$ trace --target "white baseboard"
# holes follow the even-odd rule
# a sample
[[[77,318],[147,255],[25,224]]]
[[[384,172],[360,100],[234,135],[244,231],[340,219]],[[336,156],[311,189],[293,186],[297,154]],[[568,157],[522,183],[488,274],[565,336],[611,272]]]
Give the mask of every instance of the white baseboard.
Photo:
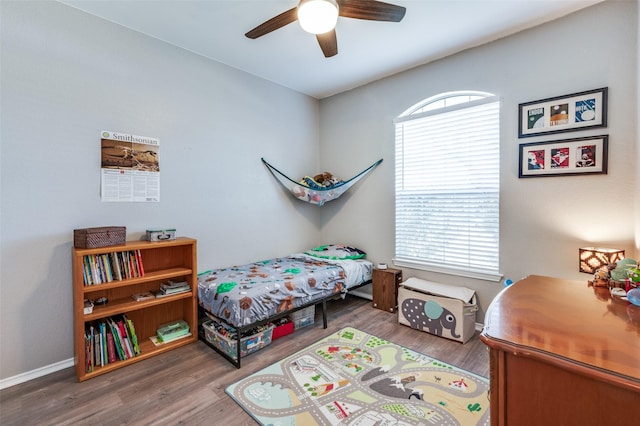
[[[0,380],[0,389],[3,389],[35,379],[58,371],[70,367],[74,367],[74,358],[70,358],[56,363],[23,373],[19,374],[15,376]]]
[[[484,324],[480,323],[475,323],[475,329],[476,331],[481,332],[483,330],[484,326]]]

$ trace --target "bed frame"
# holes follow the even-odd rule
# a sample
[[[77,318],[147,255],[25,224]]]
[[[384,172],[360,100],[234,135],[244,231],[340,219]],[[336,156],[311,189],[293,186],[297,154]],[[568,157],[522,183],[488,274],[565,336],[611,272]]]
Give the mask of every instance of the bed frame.
[[[287,311],[279,313],[268,318],[240,327],[233,326],[222,318],[216,317],[216,320],[222,321],[236,330],[236,349],[237,351],[235,359],[208,341],[205,337],[204,330],[201,324],[204,320],[209,319],[205,313],[205,309],[199,306],[199,317],[198,334],[199,340],[203,341],[208,346],[220,354],[238,369],[241,368],[241,339],[246,331],[256,327],[278,319],[300,310],[307,308],[311,306],[322,305],[323,327],[324,329],[328,328],[326,302],[342,297],[340,295],[332,294]],[[360,283],[349,288],[348,292],[372,283],[372,279],[367,281]]]

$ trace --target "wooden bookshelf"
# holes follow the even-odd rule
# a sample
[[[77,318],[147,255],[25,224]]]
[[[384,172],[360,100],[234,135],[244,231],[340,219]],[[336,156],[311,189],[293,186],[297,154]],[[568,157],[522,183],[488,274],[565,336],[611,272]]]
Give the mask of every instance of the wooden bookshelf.
[[[88,249],[73,248],[72,257],[72,267],[74,310],[74,346],[76,373],[79,382],[193,342],[197,340],[197,244],[195,239],[187,238],[178,238],[170,241],[153,242],[143,241],[128,242],[122,245]],[[140,348],[140,354],[124,360],[120,360],[100,366],[94,365],[92,371],[86,371],[87,361],[85,350],[85,331],[88,325],[123,313],[133,322]],[[89,285],[85,284],[85,256],[99,255],[139,250],[145,274],[136,277]],[[160,325],[183,319],[189,326],[191,336],[156,346],[149,338],[155,336]],[[160,284],[169,280],[185,281],[190,285],[190,291],[164,297],[140,301],[136,301],[132,298],[133,294],[160,289]],[[95,305],[91,313],[84,314],[84,299],[96,300],[105,296],[109,301],[104,305]]]

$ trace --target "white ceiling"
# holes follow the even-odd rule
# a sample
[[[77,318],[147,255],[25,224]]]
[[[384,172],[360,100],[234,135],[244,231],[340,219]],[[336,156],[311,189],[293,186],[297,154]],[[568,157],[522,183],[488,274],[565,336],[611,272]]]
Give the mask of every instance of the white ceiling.
[[[297,5],[298,0],[58,0],[66,4],[185,49],[319,99],[348,90],[378,79],[517,32],[603,1],[599,0],[385,0],[407,8],[405,18],[399,23],[365,21],[340,17],[337,24],[338,55],[325,59],[314,35],[307,33],[295,22],[255,40],[245,38],[245,33],[268,19]]]

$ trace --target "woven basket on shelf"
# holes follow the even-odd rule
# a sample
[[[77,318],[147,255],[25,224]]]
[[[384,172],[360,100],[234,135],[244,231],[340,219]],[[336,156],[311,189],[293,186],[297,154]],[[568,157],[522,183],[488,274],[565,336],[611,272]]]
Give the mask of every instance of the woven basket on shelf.
[[[74,230],[74,247],[79,248],[96,248],[124,244],[126,240],[126,227],[114,226],[102,227],[78,229]]]

